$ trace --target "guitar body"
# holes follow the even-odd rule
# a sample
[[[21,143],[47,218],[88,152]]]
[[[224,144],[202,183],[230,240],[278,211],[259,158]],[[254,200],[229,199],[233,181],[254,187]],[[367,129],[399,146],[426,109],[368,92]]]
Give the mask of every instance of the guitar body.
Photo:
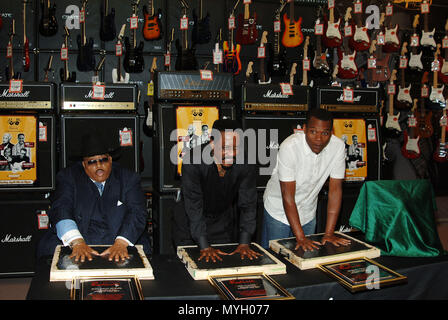
[[[194,44],[204,44],[209,43],[212,37],[212,35],[210,29],[210,15],[209,13],[203,18],[199,20],[194,10],[193,11],[193,16],[194,24],[192,34],[192,40]]]
[[[256,28],[256,13],[254,12],[252,17],[248,19],[244,19],[243,14],[239,14],[238,17],[238,26],[236,34],[236,41],[238,44],[245,45],[252,44],[256,42],[258,36],[258,32]]]
[[[399,120],[400,115],[399,111],[395,116],[395,114],[393,115],[387,114],[386,124],[385,125],[386,129],[394,131],[401,132],[402,131],[398,120]]]
[[[224,55],[223,70],[225,72],[234,73],[232,74],[236,75],[240,72],[242,67],[241,65],[241,61],[239,56],[241,49],[240,43],[236,45],[232,51],[227,41],[223,41],[223,51]]]
[[[394,105],[396,109],[405,110],[409,110],[412,106],[412,99],[410,95],[411,89],[411,84],[408,85],[410,86],[402,88],[400,85],[399,90],[399,91],[396,97],[397,97],[396,101],[395,101]]]
[[[128,83],[129,81],[130,76],[129,73],[125,73],[125,75],[120,75],[120,80],[118,80],[118,71],[115,67],[114,69],[113,67],[112,74],[113,83]]]
[[[443,143],[439,141],[439,144],[435,151],[433,155],[433,159],[437,162],[442,163],[447,162],[447,150],[446,143]]]
[[[116,36],[115,15],[115,10],[116,9],[112,8],[110,13],[107,15],[105,17],[103,11],[101,11],[101,20],[100,35],[100,39],[103,41],[110,41],[114,40]]]
[[[95,66],[95,59],[93,49],[93,40],[94,39],[90,38],[89,39],[85,45],[82,45],[81,39],[81,35],[78,35],[77,39],[79,54],[78,52],[77,62],[77,66],[78,70],[83,72],[90,71],[94,70]]]
[[[429,98],[431,102],[438,103],[444,104],[445,103],[445,99],[443,94],[444,90],[444,84],[442,87],[438,88],[439,87],[435,88],[433,85],[431,88],[431,93]]]
[[[436,47],[436,43],[434,37],[435,32],[435,28],[430,32],[428,32],[422,31],[422,35],[420,43],[423,46],[431,46],[435,48]]]
[[[280,50],[278,54],[274,53],[274,50],[271,49],[270,55],[270,59],[268,61],[267,66],[270,73],[272,77],[282,77],[288,74],[288,70],[285,58],[285,52],[284,50]]]
[[[291,17],[291,19],[288,18],[286,12],[283,16],[284,26],[285,24],[285,30],[282,37],[282,42],[283,46],[288,47],[296,47],[300,45],[303,41],[304,39],[303,34],[301,30],[302,17],[299,18],[298,21],[294,21]]]
[[[195,55],[195,48],[183,49],[178,39],[176,41],[176,46],[178,54],[176,61],[175,68],[176,71],[189,70],[197,70],[197,61]]]
[[[60,78],[61,82],[76,82],[76,72],[73,72],[69,73],[69,76],[67,80],[65,80],[65,72],[64,68],[61,68],[59,74],[60,72]]]
[[[404,141],[403,145],[401,149],[403,156],[409,159],[414,159],[418,158],[421,154],[421,151],[418,144],[420,137],[414,138],[410,138],[406,129],[404,132]]]
[[[390,63],[390,54],[384,54],[383,52],[383,56],[382,59],[377,59],[376,64],[376,69],[373,70],[372,75],[372,80],[376,82],[382,82],[387,81],[390,77],[391,74],[389,65]]]
[[[331,69],[327,59],[327,49],[324,53],[318,54],[316,51],[314,55],[313,63],[312,67],[317,71],[319,71],[325,74],[330,74],[330,71]]]
[[[417,125],[418,135],[422,137],[423,138],[428,138],[432,136],[434,131],[431,120],[432,116],[432,112],[430,110],[429,112],[425,112],[424,116],[422,113],[416,112]]]
[[[125,37],[125,56],[123,64],[124,68],[127,73],[139,73],[143,72],[144,68],[143,47],[145,46],[141,40],[137,47],[133,48],[128,37]]]
[[[438,79],[442,82],[446,84],[448,83],[448,62],[447,60],[440,57],[438,58],[439,60],[440,69],[438,72]]]
[[[48,16],[42,15],[39,25],[39,31],[42,36],[48,37],[53,36],[57,33],[58,29],[58,25],[57,20],[55,14],[56,8],[56,4],[52,4],[54,5],[52,7],[48,9]],[[44,11],[44,6],[46,6],[45,2],[41,2],[41,9],[43,13]]]
[[[419,54],[415,54],[411,52],[409,62],[409,67],[412,69],[424,70],[422,69],[424,68],[421,59],[423,52],[422,50]]]
[[[387,53],[391,53],[398,52],[401,46],[400,41],[398,37],[398,24],[393,28],[386,28],[385,37],[385,43],[383,49],[383,51]]]
[[[160,14],[161,14],[161,10],[159,9],[157,13],[151,16],[148,9],[145,5],[143,8],[145,23],[144,21],[142,33],[143,33],[143,38],[146,40],[157,40],[161,39],[162,35],[162,24],[159,18]]]
[[[323,38],[323,42],[326,48],[332,48],[341,46],[342,42],[342,36],[339,29],[340,22],[340,18],[336,23],[326,22],[326,28],[325,26],[326,31],[324,33]]]
[[[29,47],[29,42],[27,38],[23,49],[24,50],[23,55],[22,64],[25,72],[28,72],[30,68],[30,64]]]
[[[355,32],[354,36],[349,39],[349,43],[350,47],[352,50],[356,50],[357,52],[362,51],[368,50],[370,47],[370,39],[368,35],[368,31],[366,27],[364,26],[361,27],[355,26]]]
[[[353,79],[357,77],[358,75],[358,69],[355,63],[356,51],[352,52],[354,53],[348,54],[344,53],[339,47],[338,50],[338,54],[339,58],[338,65],[339,66],[338,71],[337,77],[343,79]]]

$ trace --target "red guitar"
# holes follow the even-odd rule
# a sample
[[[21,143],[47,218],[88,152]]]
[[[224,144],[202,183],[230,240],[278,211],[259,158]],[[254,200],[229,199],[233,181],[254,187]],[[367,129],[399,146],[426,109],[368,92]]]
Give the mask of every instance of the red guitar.
[[[385,24],[386,28],[385,29],[385,39],[384,52],[390,53],[394,52],[398,52],[400,48],[400,41],[398,37],[398,25],[397,23],[394,27],[392,24],[391,19],[392,21],[392,16],[387,16],[387,21]],[[390,3],[387,5],[391,5]]]
[[[401,149],[403,156],[409,159],[416,159],[421,155],[421,151],[418,143],[419,143],[420,136],[418,134],[418,130],[416,130],[417,123],[415,115],[415,111],[417,107],[418,98],[413,100],[412,114],[409,118],[408,123],[409,133],[408,135],[408,130],[404,130],[404,141],[403,145]]]
[[[448,161],[447,156],[446,135],[446,124],[447,120],[446,109],[446,105],[444,109],[443,107],[443,114],[440,120],[441,126],[441,136],[438,147],[436,149],[433,155],[433,159],[438,162],[442,163]]]
[[[442,58],[439,54],[439,62],[441,67],[438,73],[439,80],[444,83],[448,85],[448,47],[444,49],[444,58]],[[444,39],[441,41],[446,42],[444,41],[448,42],[448,19],[446,20],[445,29],[446,35]]]
[[[282,44],[286,47],[297,47],[303,42],[304,38],[301,30],[302,16],[295,22],[294,9],[294,0],[288,0],[290,6],[289,19],[286,13],[283,15],[283,19],[285,28],[282,39]]]
[[[372,80],[375,82],[384,82],[390,79],[391,72],[389,67],[390,63],[390,54],[383,53],[384,39],[384,34],[380,31],[377,35],[375,42],[375,48],[374,55],[376,59],[376,67],[372,75]],[[383,23],[385,14],[382,12],[380,20],[380,30]]]
[[[361,12],[354,13],[356,24],[354,27],[355,31],[353,37],[350,38],[350,45],[351,49],[358,51],[364,51],[369,49],[370,45],[370,40],[367,27],[362,24],[362,2],[359,0],[354,1],[354,7],[361,6]]]
[[[161,38],[162,34],[162,24],[159,18],[160,13],[161,13],[160,9],[156,14],[154,10],[153,0],[149,0],[149,4],[147,8],[146,4],[143,8],[145,22],[144,23],[142,31],[143,32],[143,36],[145,40],[157,40]]]
[[[348,36],[344,36],[343,43],[343,51],[338,46],[338,53],[339,59],[338,63],[339,69],[337,76],[342,79],[352,79],[356,78],[358,74],[358,70],[357,66],[355,62],[356,55],[356,51],[350,52],[348,44]],[[349,25],[349,21],[351,18],[351,14],[352,8],[348,7],[344,18],[345,22],[345,26]]]
[[[342,37],[341,33],[339,29],[340,23],[340,18],[335,23],[334,12],[334,8],[330,8],[329,11],[329,19],[327,22],[325,17],[325,30],[323,38],[324,45],[327,47],[339,47],[342,43]]]
[[[237,43],[245,45],[250,44],[254,44],[256,41],[258,36],[258,32],[256,28],[256,15],[255,11],[251,16],[249,3],[244,3],[244,18],[242,14],[238,14],[238,26],[237,30],[236,39]]]
[[[27,0],[23,0],[23,14],[22,12],[23,18],[23,55],[22,62],[23,68],[25,72],[28,72],[30,68],[29,44],[29,41],[26,35],[26,8]]]

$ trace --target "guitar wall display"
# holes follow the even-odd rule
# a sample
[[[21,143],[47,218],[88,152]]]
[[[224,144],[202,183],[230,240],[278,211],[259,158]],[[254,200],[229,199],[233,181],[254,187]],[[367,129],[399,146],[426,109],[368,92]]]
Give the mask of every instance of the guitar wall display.
[[[102,0],[101,11],[100,37],[101,41],[110,41],[114,40],[116,36],[115,15],[115,8],[112,8],[109,13],[109,0]]]
[[[204,44],[209,43],[212,37],[210,29],[210,15],[208,12],[204,18],[203,14],[203,1],[199,0],[199,18],[197,15],[195,10],[193,10],[193,18],[194,24],[192,32],[192,40],[193,44]]]
[[[89,71],[93,71],[95,67],[95,58],[93,50],[93,38],[89,38],[87,41],[86,34],[86,20],[87,14],[86,7],[88,0],[82,0],[82,7],[80,12],[80,16],[79,20],[81,25],[81,35],[78,35],[77,39],[78,49],[79,51],[77,59],[77,69],[84,72]]]
[[[144,18],[144,22],[142,31],[144,39],[149,41],[154,40],[158,40],[162,38],[162,23],[160,19],[161,13],[161,9],[159,9],[156,14],[154,8],[153,0],[149,0],[148,6],[144,5],[143,8]]]
[[[446,44],[445,46],[443,59],[440,54],[439,57],[439,66],[442,66],[441,67],[438,73],[439,80],[445,84],[448,84],[448,47]],[[445,36],[443,40],[441,41],[448,45],[448,19],[446,20],[445,29]]]
[[[195,48],[193,44],[190,48],[189,46],[188,39],[188,24],[187,11],[189,8],[188,4],[184,0],[180,0],[182,4],[183,8],[183,15],[180,22],[181,28],[181,40],[177,39],[176,40],[177,57],[175,67],[175,71],[197,70],[197,61],[195,55]]]
[[[238,18],[238,26],[236,34],[236,41],[238,44],[245,45],[253,44],[256,42],[258,35],[258,31],[256,27],[256,12],[250,13],[250,2],[252,1],[247,1],[247,3],[244,3],[244,15],[239,13]]]
[[[123,65],[126,72],[131,73],[139,73],[143,72],[144,68],[144,63],[143,50],[144,44],[142,40],[137,47],[136,33],[137,27],[130,27],[130,38],[125,36],[125,55]],[[130,25],[134,24],[133,23],[132,19],[138,19],[137,10],[140,0],[136,0],[136,1],[132,3],[132,13]]]
[[[58,29],[58,23],[55,15],[56,7],[56,2],[51,7],[50,0],[40,0],[40,4],[42,13],[39,25],[39,31],[42,36],[49,37],[53,36],[57,33]]]
[[[304,38],[302,31],[301,32],[302,17],[300,16],[298,20],[295,20],[294,4],[294,0],[288,0],[289,4],[289,16],[284,12],[283,19],[285,29],[282,38],[282,42],[283,46],[290,48],[299,46],[303,42]]]

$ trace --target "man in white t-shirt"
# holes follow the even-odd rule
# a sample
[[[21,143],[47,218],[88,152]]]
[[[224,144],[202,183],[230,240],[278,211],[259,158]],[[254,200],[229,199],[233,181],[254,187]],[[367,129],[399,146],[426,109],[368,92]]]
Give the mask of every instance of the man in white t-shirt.
[[[291,237],[295,236],[297,241],[296,250],[301,247],[305,250],[312,250],[328,242],[338,245],[347,245],[348,241],[334,235],[334,231],[341,207],[342,195],[342,185],[345,175],[345,145],[343,141],[332,134],[333,121],[331,113],[320,108],[310,110],[302,132],[295,133],[284,140],[280,147],[277,157],[277,162],[267,186],[263,197],[264,203],[264,218],[261,245],[267,249],[270,240]],[[327,222],[324,236],[321,243],[309,240],[306,235],[315,233],[318,194],[329,176],[329,190],[327,212]]]

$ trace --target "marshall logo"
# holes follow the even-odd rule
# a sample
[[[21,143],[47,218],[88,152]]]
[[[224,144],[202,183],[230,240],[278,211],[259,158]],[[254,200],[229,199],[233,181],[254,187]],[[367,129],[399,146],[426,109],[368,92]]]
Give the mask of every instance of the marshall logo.
[[[353,102],[360,102],[361,100],[361,96],[359,95],[360,96],[356,96],[353,98]],[[337,101],[342,102],[344,102],[344,97],[342,93],[341,93],[340,97],[337,100]]]
[[[25,237],[20,236],[22,235],[17,236],[13,236],[10,234],[6,234],[4,238],[0,241],[3,243],[10,243],[27,242],[31,242],[32,236],[33,235],[29,235]]]
[[[9,89],[4,89],[0,96],[0,98],[29,98],[30,96],[30,91],[24,91],[20,93],[13,92],[9,92]]]
[[[115,94],[115,92],[111,91],[113,92],[110,92],[104,95],[104,99],[113,99]],[[93,90],[90,90],[88,94],[86,95],[85,96],[86,99],[92,98],[93,96]]]
[[[279,98],[288,99],[289,97],[289,95],[285,95],[280,92],[273,92],[273,90],[269,90],[262,96],[265,98]]]

